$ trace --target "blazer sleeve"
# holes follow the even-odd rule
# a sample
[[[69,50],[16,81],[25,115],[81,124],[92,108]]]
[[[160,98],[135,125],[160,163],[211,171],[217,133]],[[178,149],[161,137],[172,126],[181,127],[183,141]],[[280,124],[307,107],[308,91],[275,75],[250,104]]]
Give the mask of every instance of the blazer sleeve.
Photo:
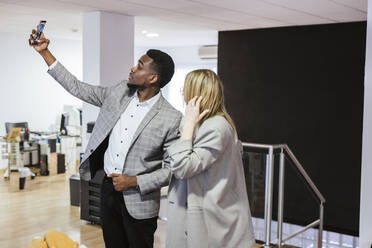
[[[199,129],[193,142],[192,140],[181,140],[169,147],[168,152],[170,159],[170,168],[172,173],[176,178],[181,179],[189,178],[199,174],[211,167],[223,152],[227,136],[223,131],[217,129],[207,128]]]
[[[167,153],[167,148],[172,144],[178,140],[180,136],[179,127],[181,116],[175,121],[175,124],[172,129],[170,129],[163,145],[164,155],[163,154],[162,168],[161,168],[150,173],[145,174],[137,176],[137,183],[139,187],[141,194],[146,194],[159,189],[164,186],[168,185],[171,173],[168,165],[170,161],[168,160],[170,159]]]
[[[107,88],[105,87],[91,85],[80,81],[73,75],[61,64],[57,62],[56,66],[48,70],[48,73],[64,88],[71,94],[76,97],[86,102],[94,105],[98,107],[101,107],[106,97]]]

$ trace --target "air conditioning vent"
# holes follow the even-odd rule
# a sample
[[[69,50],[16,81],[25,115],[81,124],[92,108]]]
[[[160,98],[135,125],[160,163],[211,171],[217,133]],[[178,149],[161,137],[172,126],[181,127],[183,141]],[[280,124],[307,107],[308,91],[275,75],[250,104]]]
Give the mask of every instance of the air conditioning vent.
[[[198,53],[200,59],[217,59],[218,55],[218,46],[216,45],[211,45],[209,46],[203,46],[199,48]]]

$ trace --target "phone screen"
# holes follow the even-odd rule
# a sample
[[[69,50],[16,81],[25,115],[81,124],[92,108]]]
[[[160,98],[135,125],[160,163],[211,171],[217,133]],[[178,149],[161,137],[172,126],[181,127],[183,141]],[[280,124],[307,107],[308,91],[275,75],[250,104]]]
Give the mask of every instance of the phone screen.
[[[38,28],[35,39],[34,40],[35,43],[37,43],[41,35],[41,34],[43,31],[46,24],[46,21],[40,21],[39,26],[38,24]]]

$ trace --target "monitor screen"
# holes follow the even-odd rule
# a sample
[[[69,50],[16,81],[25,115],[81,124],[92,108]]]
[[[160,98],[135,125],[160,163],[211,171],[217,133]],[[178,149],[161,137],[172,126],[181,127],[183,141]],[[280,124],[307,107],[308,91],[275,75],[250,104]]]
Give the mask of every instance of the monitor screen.
[[[67,113],[63,113],[61,116],[60,131],[63,134],[67,134],[67,130],[66,128],[69,124],[69,114]]]
[[[28,124],[27,122],[11,123],[7,122],[6,124],[5,122],[6,132],[7,136],[11,128],[19,128],[19,127],[21,128],[28,129]]]

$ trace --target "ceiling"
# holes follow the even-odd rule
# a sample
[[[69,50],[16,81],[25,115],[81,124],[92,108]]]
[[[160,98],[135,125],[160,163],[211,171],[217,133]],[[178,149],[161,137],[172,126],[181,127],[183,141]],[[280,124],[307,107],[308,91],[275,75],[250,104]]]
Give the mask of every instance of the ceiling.
[[[360,21],[367,20],[367,0],[0,0],[0,32],[13,32],[28,35],[30,31],[40,20],[44,19],[48,21],[45,31],[49,37],[57,37],[71,39],[81,39],[82,13],[101,10],[135,16],[135,38],[137,46],[175,46],[198,45],[208,45],[217,43],[217,31],[300,25]],[[150,38],[141,33],[145,31],[158,33],[159,37]]]

